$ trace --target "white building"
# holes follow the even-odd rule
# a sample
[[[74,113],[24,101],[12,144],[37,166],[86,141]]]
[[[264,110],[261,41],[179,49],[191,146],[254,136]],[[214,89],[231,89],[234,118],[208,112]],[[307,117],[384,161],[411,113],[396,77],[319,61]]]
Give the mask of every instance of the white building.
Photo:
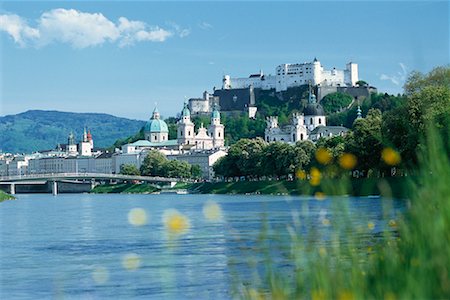
[[[224,147],[224,125],[220,123],[220,112],[214,107],[211,117],[211,123],[208,129],[204,128],[202,124],[197,133],[195,131],[195,126],[191,119],[190,111],[186,103],[182,111],[181,118],[178,123],[177,137],[179,148],[185,148],[206,150]]]
[[[327,126],[325,113],[321,105],[317,103],[314,94],[312,94],[310,89],[308,104],[304,109],[302,114],[298,113],[294,113],[291,120],[291,124],[281,127],[278,124],[278,119],[276,116],[272,116],[267,119],[267,126],[265,130],[265,140],[268,142],[273,142],[277,141],[290,143],[294,143],[298,141],[309,140],[314,142],[323,137],[330,137],[338,135],[344,135],[348,130],[347,128],[340,126]]]
[[[220,158],[228,154],[223,150],[207,150],[203,151],[192,151],[177,155],[167,155],[168,160],[175,160],[184,161],[192,165],[199,165],[202,172],[202,176],[204,179],[211,180],[215,177],[214,173],[213,168],[214,163]]]
[[[188,106],[191,113],[192,114],[196,115],[197,114],[206,115],[212,113],[214,107],[216,107],[219,103],[219,99],[213,95],[210,94],[206,91],[205,91],[202,98],[190,98],[188,101]]]
[[[296,87],[302,85],[309,84],[323,86],[355,86],[358,79],[358,65],[352,62],[348,63],[343,71],[335,68],[327,71],[316,58],[314,61],[309,63],[281,64],[275,69],[275,75],[264,75],[262,71],[258,74],[250,75],[250,78],[232,78],[228,75],[224,75],[222,89],[238,89],[247,88],[251,86],[255,88],[260,88],[265,90],[274,89],[277,91],[284,91],[291,87]]]

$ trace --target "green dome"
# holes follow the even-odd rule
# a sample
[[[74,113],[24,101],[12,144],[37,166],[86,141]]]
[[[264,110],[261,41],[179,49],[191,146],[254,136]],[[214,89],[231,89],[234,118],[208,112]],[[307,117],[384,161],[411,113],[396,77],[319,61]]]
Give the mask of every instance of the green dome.
[[[185,117],[190,116],[190,111],[186,102],[184,105],[184,107],[182,111],[182,116]]]
[[[168,127],[165,121],[158,119],[150,119],[146,124],[144,130],[146,132],[152,133],[163,132],[169,132]]]
[[[218,110],[216,109],[214,109],[212,113],[212,118],[215,118],[220,119],[220,114]]]

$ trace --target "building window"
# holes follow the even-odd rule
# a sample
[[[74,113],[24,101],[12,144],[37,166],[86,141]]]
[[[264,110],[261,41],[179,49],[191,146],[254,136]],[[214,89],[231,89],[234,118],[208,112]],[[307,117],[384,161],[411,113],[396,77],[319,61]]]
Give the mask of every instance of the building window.
[[[188,132],[188,136],[190,136],[191,135],[189,130]]]
[[[320,117],[319,120],[319,124],[322,124],[321,121]]]
[[[313,118],[310,119],[310,124],[313,124]]]
[[[292,138],[295,143],[295,134],[293,134]]]
[[[276,141],[276,138],[273,138],[273,141]]]
[[[302,140],[304,140],[304,135],[302,133],[300,136],[301,141]]]
[[[218,132],[218,137],[221,137],[221,134],[222,133]]]

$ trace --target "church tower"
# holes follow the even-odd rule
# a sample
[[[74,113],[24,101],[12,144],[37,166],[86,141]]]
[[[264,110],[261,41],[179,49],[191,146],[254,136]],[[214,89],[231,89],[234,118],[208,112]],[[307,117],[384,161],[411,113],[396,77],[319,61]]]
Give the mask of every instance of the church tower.
[[[194,128],[195,128],[194,124],[191,120],[190,115],[190,111],[188,107],[187,103],[185,103],[181,114],[181,118],[178,123],[178,129],[177,134],[178,144],[181,145],[194,145],[195,143],[195,135]]]
[[[83,134],[83,138],[79,145],[79,154],[82,156],[91,156],[92,154],[91,144],[89,140],[88,139],[87,131],[85,127]]]
[[[213,111],[211,115],[211,124],[209,127],[209,134],[213,139],[213,147],[216,148],[224,147],[224,126],[220,121],[220,112],[218,111],[216,106],[214,106]]]
[[[291,141],[294,142],[306,140],[308,139],[307,130],[305,125],[304,115],[297,112],[293,114],[292,118],[293,130],[291,133]]]
[[[71,132],[68,137],[67,152],[69,156],[73,156],[77,155],[77,145],[76,145],[74,136],[72,132]]]

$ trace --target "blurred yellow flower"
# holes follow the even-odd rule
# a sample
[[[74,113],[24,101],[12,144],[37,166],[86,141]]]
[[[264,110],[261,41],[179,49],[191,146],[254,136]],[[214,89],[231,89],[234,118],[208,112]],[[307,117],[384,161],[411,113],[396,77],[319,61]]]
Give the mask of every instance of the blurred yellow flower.
[[[248,291],[248,293],[249,299],[254,300],[263,300],[264,298],[256,289],[252,288],[251,287]]]
[[[169,209],[164,212],[163,217],[163,222],[167,231],[172,234],[182,234],[187,232],[190,227],[190,222],[188,218],[184,215],[174,209]]]
[[[330,151],[328,149],[324,148],[320,148],[316,151],[315,156],[318,162],[324,165],[328,164],[330,163],[332,159],[332,155]]]
[[[353,296],[352,292],[348,291],[341,291],[340,293],[339,291],[338,298],[340,300],[351,300],[355,299],[354,294]]]
[[[96,267],[93,271],[92,273],[92,277],[95,283],[98,284],[102,284],[106,283],[109,279],[109,270],[104,267]]]
[[[321,201],[325,199],[326,197],[325,193],[321,192],[316,192],[315,195],[314,194],[316,200]]]
[[[299,170],[296,172],[296,176],[297,178],[302,180],[306,179],[306,172],[303,170]]]
[[[148,220],[147,214],[145,210],[141,208],[134,208],[130,210],[128,214],[128,221],[131,225],[136,226],[142,226],[146,224],[147,224]]]
[[[343,153],[339,158],[339,165],[343,168],[347,170],[351,170],[355,167],[357,163],[357,159],[356,156],[350,153]]]
[[[389,226],[393,228],[397,227],[397,222],[394,220],[390,220],[388,223]]]
[[[385,148],[384,150],[383,148],[381,155],[382,159],[387,165],[394,166],[399,164],[401,160],[400,154],[398,152],[391,148]]]
[[[373,230],[375,226],[373,222],[368,222],[368,226],[367,224],[369,230]]]
[[[394,293],[390,292],[386,292],[384,296],[384,300],[393,300],[397,299]]]
[[[322,225],[327,226],[331,225],[330,224],[330,220],[325,218],[323,219],[322,220]]]
[[[220,206],[215,202],[211,201],[207,201],[203,207],[203,214],[205,218],[209,221],[218,221],[222,220],[222,211]]]
[[[324,292],[320,290],[313,290],[311,293],[311,299],[314,300],[323,300],[327,299],[327,298]]]
[[[310,177],[311,175],[310,181],[309,181],[312,186],[318,186],[320,184],[321,180],[321,173],[317,168],[313,167],[310,171]]]
[[[141,262],[140,256],[134,253],[129,253],[124,256],[122,260],[122,265],[125,269],[129,271],[133,271],[137,270],[140,266]]]
[[[320,247],[319,250],[319,254],[321,257],[325,257],[327,255],[327,251],[325,247]]]

